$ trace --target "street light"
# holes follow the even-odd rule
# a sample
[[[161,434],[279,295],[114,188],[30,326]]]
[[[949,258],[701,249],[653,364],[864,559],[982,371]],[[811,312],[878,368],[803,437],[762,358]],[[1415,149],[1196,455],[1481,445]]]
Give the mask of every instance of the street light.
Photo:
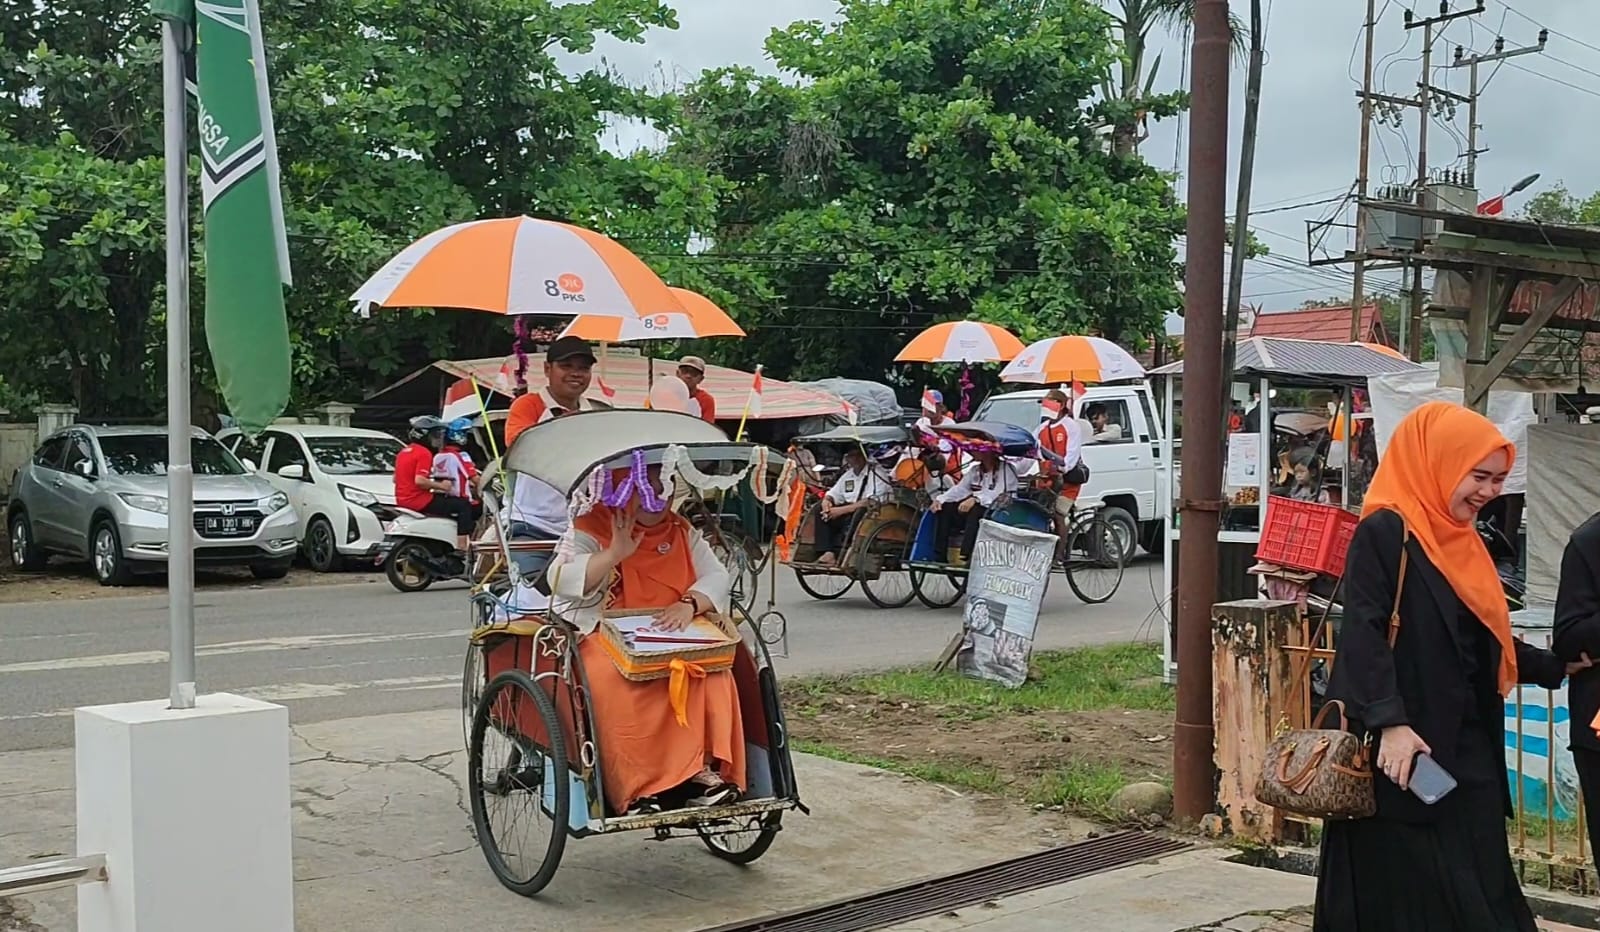
[[[1540,178],[1540,173],[1533,173],[1521,179],[1503,193],[1479,204],[1476,210],[1477,215],[1496,216],[1503,212],[1505,199],[1509,196],[1520,192],[1528,188]]]

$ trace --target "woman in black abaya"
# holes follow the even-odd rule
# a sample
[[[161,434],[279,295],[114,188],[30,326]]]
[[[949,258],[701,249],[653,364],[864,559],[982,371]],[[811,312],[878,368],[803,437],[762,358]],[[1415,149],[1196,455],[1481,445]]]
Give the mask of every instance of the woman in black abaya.
[[[1569,668],[1552,654],[1515,639],[1496,569],[1473,523],[1479,509],[1500,494],[1515,451],[1488,419],[1460,406],[1431,402],[1408,415],[1398,426],[1367,493],[1363,515],[1347,555],[1343,620],[1327,698],[1343,700],[1355,728],[1366,733],[1376,748],[1374,775],[1378,814],[1370,819],[1328,822],[1324,829],[1314,932],[1536,932],[1535,922],[1513,870],[1504,824],[1511,807],[1505,758],[1503,698],[1520,682],[1557,687]],[[1459,785],[1431,807],[1407,790],[1418,753],[1429,754]],[[1400,628],[1392,651],[1386,637],[1397,594]],[[1404,578],[1400,578],[1402,547],[1408,557]]]

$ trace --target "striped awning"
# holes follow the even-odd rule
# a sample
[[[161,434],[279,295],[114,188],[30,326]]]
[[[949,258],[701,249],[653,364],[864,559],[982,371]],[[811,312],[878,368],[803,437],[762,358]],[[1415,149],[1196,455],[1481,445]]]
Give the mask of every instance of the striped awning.
[[[835,394],[763,377],[760,410],[751,409],[751,420],[795,419],[847,414],[847,404]],[[643,407],[648,393],[649,380],[646,357],[612,353],[595,368],[595,376],[588,394],[592,400],[616,407]],[[738,420],[743,412],[754,380],[754,373],[709,364],[701,387],[715,398],[718,420]],[[487,390],[496,388],[506,357],[457,361],[441,360],[435,365],[458,378],[473,377]],[[530,353],[526,377],[530,389],[535,391],[545,386],[541,353]],[[655,380],[676,377],[677,361],[669,359],[652,359]],[[615,393],[610,397],[603,395],[601,382]]]

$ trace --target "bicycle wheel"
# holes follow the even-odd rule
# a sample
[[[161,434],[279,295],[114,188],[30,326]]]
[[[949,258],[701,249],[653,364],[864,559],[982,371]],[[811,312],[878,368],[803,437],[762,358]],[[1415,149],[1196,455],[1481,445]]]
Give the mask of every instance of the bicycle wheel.
[[[855,581],[838,568],[830,572],[811,572],[797,568],[794,570],[799,586],[812,598],[823,601],[829,601],[841,597],[853,586]]]
[[[881,608],[898,608],[909,604],[914,597],[914,590],[902,563],[910,528],[908,522],[896,519],[881,524],[874,528],[858,548],[857,573],[864,593],[873,604]],[[876,575],[870,572],[874,563],[878,566]]]
[[[469,752],[468,793],[474,830],[490,868],[503,885],[522,896],[533,896],[548,884],[559,865],[567,836],[570,800],[565,739],[551,699],[525,672],[511,669],[494,678],[486,688],[475,712]],[[547,840],[529,843],[529,835],[547,827]],[[541,745],[525,732],[540,729],[547,740]],[[547,776],[555,782],[547,792]]]
[[[749,558],[750,546],[743,534],[723,528],[717,535],[711,537],[710,541],[713,551],[729,572],[732,582],[730,593],[730,601],[749,608],[754,605],[759,587],[759,571]]]
[[[917,569],[912,569],[909,573],[915,597],[930,609],[944,609],[955,605],[962,599],[966,590],[967,578],[966,574],[956,574]]]
[[[712,854],[722,860],[741,865],[751,864],[767,852],[780,829],[781,812],[774,812],[766,816],[750,816],[737,821],[738,828],[730,828],[713,825],[700,825],[696,827],[699,836]]]
[[[461,701],[463,722],[463,738],[464,746],[470,747],[472,728],[480,701],[486,685],[485,668],[486,661],[483,648],[469,639],[463,669]]]
[[[1098,514],[1075,523],[1070,530],[1065,565],[1065,571],[1070,588],[1081,601],[1088,604],[1103,604],[1115,594],[1123,577],[1127,556],[1116,528]]]

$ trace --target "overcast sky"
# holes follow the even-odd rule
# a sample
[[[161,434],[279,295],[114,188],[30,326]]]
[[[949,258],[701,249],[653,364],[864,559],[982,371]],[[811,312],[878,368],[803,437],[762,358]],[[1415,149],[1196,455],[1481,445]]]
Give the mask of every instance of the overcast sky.
[[[1491,51],[1496,35],[1504,35],[1507,49],[1535,44],[1541,24],[1552,29],[1545,52],[1482,67],[1479,144],[1478,183],[1483,196],[1492,196],[1528,173],[1541,172],[1541,181],[1508,204],[1517,211],[1530,195],[1558,179],[1580,195],[1600,189],[1600,163],[1593,146],[1600,133],[1600,18],[1593,15],[1596,0],[1487,0],[1485,13],[1447,23],[1433,54],[1436,66],[1448,65],[1457,44],[1482,54]],[[1362,0],[1284,0],[1279,7],[1268,5],[1260,135],[1253,188],[1253,211],[1341,197],[1351,186],[1357,173],[1359,113],[1354,92],[1360,85]],[[762,44],[772,29],[800,19],[833,19],[835,0],[676,0],[680,29],[653,31],[643,46],[607,42],[596,51],[631,80],[654,84],[691,78],[704,69],[738,62],[772,70]],[[1275,257],[1251,263],[1244,290],[1246,300],[1270,310],[1293,307],[1306,299],[1349,294],[1349,269],[1306,269],[1306,222],[1338,214],[1338,201],[1254,216],[1251,225]],[[1403,2],[1378,0],[1380,14],[1375,41],[1375,89],[1397,96],[1414,95],[1421,68],[1422,29],[1403,29]],[[1415,177],[1418,122],[1414,108],[1406,113],[1404,127],[1374,126],[1370,178],[1373,185]],[[1464,105],[1432,122],[1428,147],[1430,167],[1463,167],[1468,110]],[[1181,173],[1186,165],[1184,122],[1155,124],[1141,151],[1155,165]],[[1166,37],[1158,88],[1171,89],[1186,84],[1182,37]],[[1233,123],[1230,144],[1230,214],[1245,81],[1242,61],[1232,71]],[[1464,93],[1468,85],[1466,69],[1436,68],[1433,84]],[[1370,290],[1393,289],[1395,273],[1368,276]],[[1346,248],[1349,235],[1335,232],[1326,244],[1337,254]],[[623,130],[612,143],[635,146],[640,135]],[[1415,5],[1417,18],[1439,11],[1434,0]],[[1470,8],[1476,0],[1451,0],[1451,10]],[[1233,0],[1235,13],[1248,16],[1248,4]]]

